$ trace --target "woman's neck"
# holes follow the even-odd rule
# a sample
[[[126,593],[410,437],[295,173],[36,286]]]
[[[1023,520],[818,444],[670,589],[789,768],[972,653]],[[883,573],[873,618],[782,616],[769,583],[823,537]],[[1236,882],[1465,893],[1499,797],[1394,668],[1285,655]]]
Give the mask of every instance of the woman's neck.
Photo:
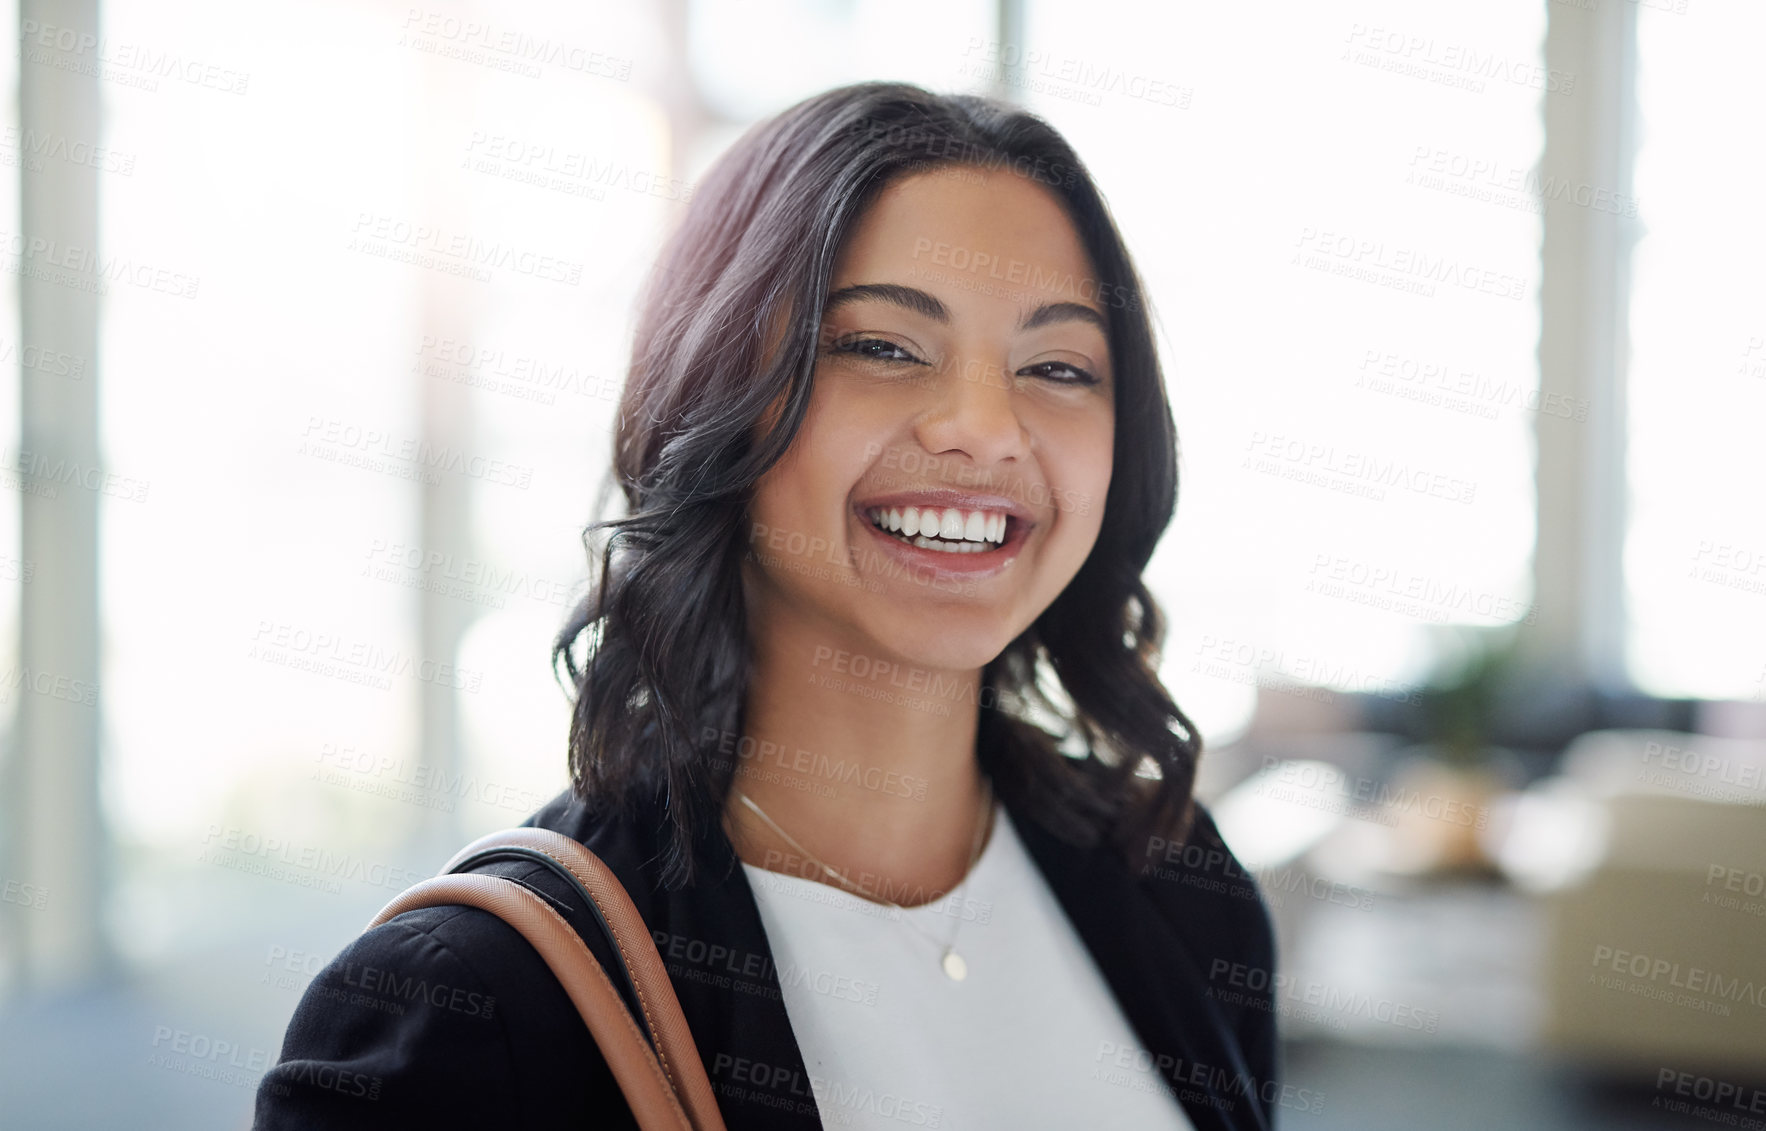
[[[941,897],[964,879],[973,857],[983,794],[976,747],[981,672],[928,670],[894,659],[833,647],[821,636],[820,642],[780,640],[756,647],[741,735],[718,735],[721,756],[735,762],[734,784],[724,810],[724,827],[740,859],[757,867],[830,883],[817,862],[839,871],[864,898],[915,906]],[[785,837],[741,802],[738,792],[753,800]]]

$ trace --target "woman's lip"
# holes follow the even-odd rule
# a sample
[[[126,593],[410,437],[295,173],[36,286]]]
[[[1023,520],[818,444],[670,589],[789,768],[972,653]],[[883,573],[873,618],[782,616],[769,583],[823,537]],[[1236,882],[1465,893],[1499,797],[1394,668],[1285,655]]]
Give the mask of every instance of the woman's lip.
[[[1022,548],[1033,524],[1015,519],[1008,522],[1004,541],[980,552],[951,552],[926,549],[904,541],[872,523],[862,510],[855,510],[855,516],[880,544],[881,552],[911,568],[910,579],[923,580],[919,571],[930,568],[942,574],[965,581],[981,580],[1005,571],[1013,562]]]

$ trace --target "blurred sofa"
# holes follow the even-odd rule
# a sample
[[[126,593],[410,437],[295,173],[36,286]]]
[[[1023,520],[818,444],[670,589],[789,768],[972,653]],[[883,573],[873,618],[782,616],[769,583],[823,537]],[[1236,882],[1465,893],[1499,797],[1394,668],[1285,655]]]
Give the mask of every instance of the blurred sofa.
[[[1766,743],[1656,730],[1604,730],[1582,735],[1567,748],[1559,774],[1534,784],[1517,802],[1504,838],[1503,861],[1513,880],[1541,896],[1547,916],[1542,1039],[1563,1058],[1608,1074],[1656,1079],[1665,1071],[1688,1072],[1734,1081],[1766,1081]]]

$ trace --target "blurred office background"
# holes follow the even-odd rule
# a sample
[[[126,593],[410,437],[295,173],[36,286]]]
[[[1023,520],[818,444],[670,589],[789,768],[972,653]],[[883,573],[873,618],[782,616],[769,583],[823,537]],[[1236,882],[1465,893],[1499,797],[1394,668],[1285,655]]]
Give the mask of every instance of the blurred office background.
[[[828,86],[880,77],[1013,98],[1063,130],[1099,179],[1149,286],[1184,452],[1180,508],[1151,578],[1172,617],[1164,674],[1209,741],[1200,790],[1267,889],[1280,932],[1289,1081],[1318,1100],[1282,1113],[1288,1128],[1676,1127],[1766,1117],[1766,761],[1766,220],[1762,220],[1765,10],[1749,0],[1193,3],[1042,0],[783,0],[467,3],[7,3],[19,49],[5,54],[0,329],[0,671],[0,1123],[9,1128],[240,1128],[306,982],[383,904],[473,836],[516,823],[564,787],[565,701],[546,663],[551,639],[585,575],[580,535],[601,479],[640,277],[707,164],[748,124]]]

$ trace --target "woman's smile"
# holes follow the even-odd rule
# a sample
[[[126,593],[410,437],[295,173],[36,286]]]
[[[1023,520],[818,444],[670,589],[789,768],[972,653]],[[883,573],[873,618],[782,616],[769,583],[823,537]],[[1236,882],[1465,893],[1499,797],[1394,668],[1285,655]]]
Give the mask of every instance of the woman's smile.
[[[884,561],[923,571],[928,568],[974,581],[1001,573],[1017,558],[1036,523],[1028,507],[1000,495],[978,495],[946,489],[928,489],[869,497],[854,507],[870,538],[864,545],[885,557]],[[869,572],[867,564],[862,553],[858,565],[861,574]]]

